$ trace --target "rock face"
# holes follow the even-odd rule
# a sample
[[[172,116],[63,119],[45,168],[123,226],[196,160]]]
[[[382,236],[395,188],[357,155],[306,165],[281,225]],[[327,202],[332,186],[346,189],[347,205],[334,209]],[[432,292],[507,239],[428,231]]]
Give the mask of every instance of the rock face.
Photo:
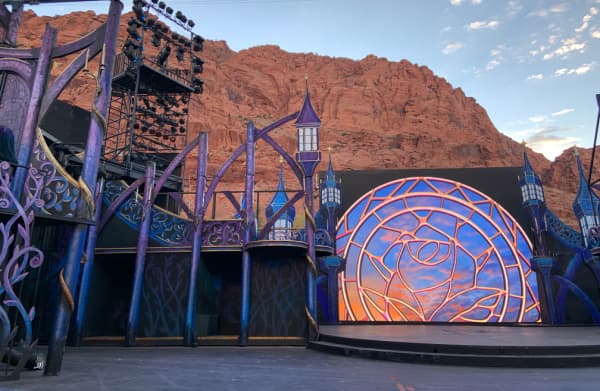
[[[206,41],[201,57],[205,60],[205,93],[193,97],[191,105],[190,139],[202,130],[209,131],[209,174],[213,175],[218,167],[245,138],[246,121],[252,120],[259,128],[300,109],[306,86],[306,74],[313,104],[321,119],[321,150],[331,147],[331,156],[336,169],[481,167],[522,166],[523,146],[497,131],[482,106],[424,66],[418,66],[407,61],[391,62],[384,58],[369,56],[359,61],[308,54],[287,53],[276,46],[261,46],[234,53],[224,41]],[[549,206],[575,228],[571,205],[577,184],[576,167],[572,152],[567,150],[552,163],[539,154],[527,149],[531,163],[544,180]],[[38,17],[32,12],[26,12],[18,41],[24,47],[38,46],[45,22],[59,28],[58,43],[68,42],[93,31],[106,17],[92,13],[77,13],[54,18]],[[275,156],[268,145],[259,142],[257,148],[257,188],[274,187],[272,179],[276,177]],[[89,110],[91,104],[92,88],[89,80],[79,76],[60,98]],[[274,132],[273,137],[291,153],[296,149],[296,130],[290,125]],[[243,167],[240,163],[225,178],[226,184],[241,190]],[[195,178],[195,157],[186,161],[185,178]],[[55,62],[54,77],[69,62],[68,58]],[[591,151],[580,150],[582,159],[587,165]],[[124,38],[127,16],[123,16],[121,42]]]

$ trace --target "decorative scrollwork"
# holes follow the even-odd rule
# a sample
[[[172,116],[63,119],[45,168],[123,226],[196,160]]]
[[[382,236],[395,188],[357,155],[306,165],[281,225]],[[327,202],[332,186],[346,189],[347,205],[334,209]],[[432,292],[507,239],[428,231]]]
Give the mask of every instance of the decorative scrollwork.
[[[233,246],[242,244],[243,230],[243,224],[242,220],[226,220],[224,221],[205,221],[203,227],[203,246]]]
[[[9,206],[14,214],[6,222],[0,222],[0,269],[2,273],[0,289],[0,297],[4,296],[0,310],[0,346],[5,346],[9,341],[10,324],[7,309],[11,307],[16,309],[16,316],[20,317],[24,327],[24,345],[32,346],[32,322],[35,316],[35,307],[27,310],[14,289],[14,285],[28,277],[29,269],[37,268],[41,266],[44,257],[42,252],[31,244],[31,234],[34,218],[34,209],[43,207],[42,193],[44,185],[44,181],[33,168],[29,170],[27,180],[31,184],[30,191],[22,205],[10,189],[10,165],[6,162],[0,162],[0,207]]]
[[[591,248],[595,248],[600,247],[600,226],[594,226],[589,229],[588,234],[588,243],[590,247]]]
[[[573,229],[564,223],[553,213],[547,208],[545,215],[548,232],[554,237],[571,249],[576,250],[583,245],[583,238],[580,232]]]
[[[330,234],[324,229],[317,229],[315,233],[315,245],[333,247],[333,241]]]
[[[152,208],[152,213],[150,231],[150,237],[158,241],[167,245],[190,245],[192,241],[193,231],[193,226],[191,222],[175,215],[166,212],[158,208]]]
[[[91,218],[91,206],[86,202],[79,202],[82,194],[78,184],[64,169],[56,160],[47,146],[39,129],[38,130],[30,163],[33,168],[30,173],[26,186],[30,194],[34,191],[36,184],[33,178],[43,181],[43,188],[41,197],[44,202],[44,206],[39,211],[49,215],[67,217]]]
[[[152,215],[149,236],[154,240],[165,245],[190,245],[192,241],[193,231],[193,225],[191,221],[171,213],[159,207],[153,206],[151,210]],[[143,205],[142,198],[137,194],[133,194],[117,209],[116,216],[132,228],[137,229],[143,218]],[[117,199],[122,192],[126,190],[128,186],[125,182],[117,181],[110,181],[105,184],[103,195],[105,204],[109,205]]]

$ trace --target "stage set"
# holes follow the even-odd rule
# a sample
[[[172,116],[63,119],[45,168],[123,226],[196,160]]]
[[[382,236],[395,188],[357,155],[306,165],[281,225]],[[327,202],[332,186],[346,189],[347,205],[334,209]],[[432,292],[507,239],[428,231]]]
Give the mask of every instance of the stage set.
[[[524,153],[523,167],[422,170],[380,170],[335,172],[330,158],[321,171],[320,118],[311,103],[308,80],[302,106],[296,111],[260,129],[248,121],[245,140],[215,172],[209,172],[209,141],[207,132],[188,138],[190,98],[202,92],[202,37],[193,31],[196,24],[161,1],[135,0],[123,47],[117,45],[123,5],[111,0],[105,25],[74,42],[57,47],[55,29],[47,25],[40,48],[19,48],[16,41],[24,3],[0,4],[0,186],[1,343],[5,378],[17,378],[24,367],[42,367],[47,375],[59,375],[66,345],[183,345],[303,345],[319,350],[395,360],[465,365],[579,366],[600,364],[600,330],[598,198],[579,160],[579,190],[572,205],[580,224],[579,232],[564,224],[546,207],[542,183]],[[268,190],[255,188],[256,145],[260,140],[280,157],[273,169],[278,181]],[[90,112],[57,99],[76,77],[88,77],[96,86]],[[234,167],[243,167],[243,188],[232,190],[221,185]],[[297,150],[287,152],[276,139],[283,132],[297,132]],[[72,60],[53,80],[49,76],[54,60],[70,55]],[[185,164],[196,163],[193,180],[184,179]],[[171,32],[169,25],[185,30],[187,35]]]

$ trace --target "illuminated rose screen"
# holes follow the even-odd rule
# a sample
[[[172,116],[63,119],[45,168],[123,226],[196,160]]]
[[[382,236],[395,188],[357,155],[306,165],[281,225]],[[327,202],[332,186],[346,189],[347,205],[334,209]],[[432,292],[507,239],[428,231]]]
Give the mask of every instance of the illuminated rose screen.
[[[341,320],[371,321],[508,322],[537,322],[540,318],[536,279],[529,262],[532,255],[530,242],[514,218],[496,202],[484,194],[468,186],[451,180],[428,177],[413,177],[390,182],[373,189],[355,202],[340,220],[337,233],[338,254],[346,259],[346,268],[340,277],[339,311]]]

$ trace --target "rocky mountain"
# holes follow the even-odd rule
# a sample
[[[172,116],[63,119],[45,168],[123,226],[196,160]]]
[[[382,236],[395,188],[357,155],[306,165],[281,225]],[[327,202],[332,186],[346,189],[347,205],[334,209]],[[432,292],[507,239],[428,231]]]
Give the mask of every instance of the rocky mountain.
[[[336,169],[482,167],[521,166],[523,146],[499,132],[477,101],[435,74],[425,66],[419,66],[406,60],[396,62],[370,55],[358,61],[317,55],[310,53],[288,53],[275,46],[262,46],[236,52],[231,50],[224,41],[206,41],[201,57],[205,60],[205,92],[191,99],[191,138],[201,130],[209,131],[210,170],[212,174],[245,138],[246,121],[251,120],[261,127],[300,109],[305,90],[307,76],[312,103],[322,119],[321,136],[321,150],[330,147],[332,160]],[[544,180],[550,207],[575,227],[571,206],[577,184],[576,167],[573,151],[567,150],[553,162],[527,148],[527,153],[534,167]],[[38,46],[45,22],[59,29],[58,43],[65,43],[84,35],[101,24],[105,16],[92,13],[78,13],[57,17],[38,17],[31,11],[25,13],[18,41],[21,46]],[[59,98],[88,109],[91,104],[92,89],[90,81],[81,76],[75,79],[69,89]],[[265,181],[274,178],[276,159],[266,144],[259,143],[257,149],[257,187],[266,186]],[[295,129],[291,126],[275,131],[274,137],[291,153],[296,145]],[[227,183],[240,189],[243,167],[240,163],[226,178]],[[193,180],[195,175],[195,158],[186,163],[185,177]],[[54,77],[71,59],[67,58],[54,62]],[[580,150],[581,158],[587,164],[591,150]],[[126,36],[125,28],[128,16],[123,16],[121,40]],[[594,175],[600,178],[600,168]]]

